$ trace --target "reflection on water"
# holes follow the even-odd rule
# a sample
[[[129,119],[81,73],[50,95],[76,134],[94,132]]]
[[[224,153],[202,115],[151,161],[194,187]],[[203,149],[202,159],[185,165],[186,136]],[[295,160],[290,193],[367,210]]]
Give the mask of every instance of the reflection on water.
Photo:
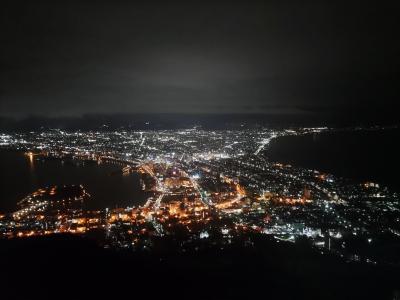
[[[1,168],[0,179],[0,188],[1,192],[0,203],[0,212],[11,211],[15,209],[16,202],[28,194],[39,188],[56,185],[71,184],[83,184],[92,197],[87,206],[90,209],[109,207],[141,205],[145,202],[146,196],[141,190],[138,175],[134,173],[123,176],[118,170],[120,170],[120,166],[105,164],[98,165],[97,163],[67,160],[63,161],[58,159],[45,159],[39,156],[29,155],[25,155],[21,152],[0,150],[0,163]]]
[[[34,156],[32,152],[29,152],[28,155],[31,169],[33,169],[34,165]]]

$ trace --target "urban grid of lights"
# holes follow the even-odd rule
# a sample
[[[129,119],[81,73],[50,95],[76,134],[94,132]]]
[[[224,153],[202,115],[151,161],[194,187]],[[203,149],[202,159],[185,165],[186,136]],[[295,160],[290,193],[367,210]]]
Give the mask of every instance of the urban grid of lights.
[[[140,175],[142,188],[150,196],[142,206],[92,211],[83,209],[82,205],[90,196],[82,186],[69,186],[40,189],[20,201],[18,210],[10,215],[0,215],[0,233],[3,238],[8,238],[61,233],[65,232],[83,234],[95,230],[104,232],[105,237],[104,247],[151,248],[153,237],[175,236],[177,232],[184,232],[185,239],[181,241],[183,250],[204,241],[216,241],[222,245],[229,244],[234,236],[249,233],[272,235],[278,240],[293,242],[300,237],[305,237],[322,252],[334,253],[348,260],[361,260],[373,263],[382,262],[378,259],[348,250],[346,242],[359,238],[372,248],[375,240],[384,234],[390,234],[393,239],[400,238],[400,207],[397,194],[378,184],[370,182],[356,183],[321,172],[270,161],[264,151],[272,140],[283,136],[311,134],[334,130],[326,128],[312,128],[208,131],[194,128],[185,130],[68,132],[59,130],[13,134],[0,134],[0,146],[25,151],[31,163],[35,163],[36,158],[56,157],[61,159],[88,160],[103,164],[117,164],[121,166],[121,174],[136,172]]]

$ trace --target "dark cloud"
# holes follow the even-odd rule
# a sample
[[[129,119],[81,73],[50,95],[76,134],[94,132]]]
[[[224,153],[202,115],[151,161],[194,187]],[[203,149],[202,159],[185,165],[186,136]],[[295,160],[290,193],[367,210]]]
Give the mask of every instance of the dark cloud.
[[[398,11],[394,2],[377,3],[352,1],[323,3],[319,1],[272,1],[250,5],[219,2],[130,4],[126,2],[37,2],[11,1],[2,6],[0,45],[0,110],[2,115],[24,116],[29,114],[62,115],[80,115],[86,113],[111,113],[118,112],[141,113],[238,113],[242,112],[289,113],[317,111],[321,108],[343,110],[359,106],[390,107],[399,96],[400,31]]]

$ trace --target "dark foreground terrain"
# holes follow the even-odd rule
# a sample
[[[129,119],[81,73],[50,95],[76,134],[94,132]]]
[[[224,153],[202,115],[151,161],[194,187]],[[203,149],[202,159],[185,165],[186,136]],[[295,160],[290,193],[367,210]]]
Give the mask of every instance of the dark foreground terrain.
[[[258,236],[253,237],[251,243],[247,239],[239,239],[226,249],[209,248],[191,253],[179,253],[165,240],[159,242],[151,253],[108,250],[98,247],[93,241],[78,237],[61,235],[52,237],[6,240],[0,241],[0,282],[2,299],[35,299],[52,298],[87,299],[120,298],[139,299],[143,297],[150,299],[227,299],[231,298],[254,299],[399,299],[400,284],[398,279],[399,269],[392,267],[382,267],[353,263],[345,263],[337,258],[320,255],[303,243],[289,244]]]

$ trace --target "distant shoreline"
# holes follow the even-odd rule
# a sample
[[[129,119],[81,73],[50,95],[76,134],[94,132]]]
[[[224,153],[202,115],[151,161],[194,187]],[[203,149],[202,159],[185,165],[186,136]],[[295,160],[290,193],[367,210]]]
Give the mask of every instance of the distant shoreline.
[[[398,155],[400,148],[396,143],[395,139],[400,133],[400,128],[393,128],[382,131],[371,130],[349,131],[329,131],[318,133],[293,136],[280,136],[272,140],[270,144],[263,150],[263,154],[273,161],[292,164],[299,167],[314,169],[324,172],[330,173],[336,176],[342,177],[359,181],[376,181],[394,190],[399,191],[400,187],[396,180],[396,170],[395,165],[400,166],[400,159]]]

